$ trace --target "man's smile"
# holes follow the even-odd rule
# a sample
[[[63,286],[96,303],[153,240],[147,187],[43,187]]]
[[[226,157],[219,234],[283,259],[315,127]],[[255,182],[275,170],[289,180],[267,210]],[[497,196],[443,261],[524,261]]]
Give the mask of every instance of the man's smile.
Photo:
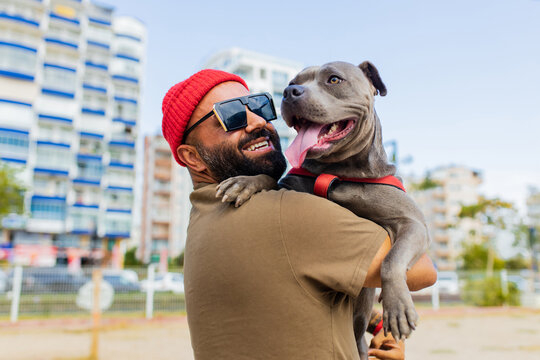
[[[256,153],[260,154],[262,153],[266,153],[275,150],[275,149],[272,143],[269,138],[270,137],[260,137],[243,146],[242,149],[243,152]]]

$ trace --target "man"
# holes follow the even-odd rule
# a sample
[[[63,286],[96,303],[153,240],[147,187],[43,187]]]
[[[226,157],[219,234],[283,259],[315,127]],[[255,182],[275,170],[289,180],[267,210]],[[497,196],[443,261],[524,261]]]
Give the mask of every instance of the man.
[[[163,133],[177,162],[187,167],[195,187],[191,197],[192,207],[186,245],[184,270],[188,321],[196,359],[359,359],[352,327],[353,301],[363,286],[380,286],[380,265],[390,246],[389,238],[382,228],[327,200],[312,195],[283,190],[267,191],[256,194],[243,206],[236,208],[215,198],[217,184],[230,176],[266,174],[278,180],[286,168],[276,131],[270,122],[276,115],[268,95],[250,96],[245,82],[239,76],[215,70],[203,70],[170,88],[163,101]],[[423,258],[407,273],[409,287],[415,289],[431,285],[435,280],[435,272],[429,259]]]

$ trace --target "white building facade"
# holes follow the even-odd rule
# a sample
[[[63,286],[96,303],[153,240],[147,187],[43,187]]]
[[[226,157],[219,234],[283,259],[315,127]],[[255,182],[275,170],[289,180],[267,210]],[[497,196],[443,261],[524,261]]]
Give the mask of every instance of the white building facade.
[[[115,17],[113,8],[84,0],[0,0],[0,161],[21,168],[20,176],[27,187],[23,225],[11,230],[8,241],[15,246],[32,244],[51,245],[59,249],[74,248],[86,250],[83,256],[93,257],[92,250],[105,248],[110,251],[121,239],[130,238],[135,178],[136,142],[139,124],[140,94],[145,53],[146,28],[139,20],[128,17]]]
[[[437,168],[430,173],[430,178],[440,186],[418,191],[409,191],[426,218],[432,241],[430,249],[430,254],[438,269],[442,271],[452,271],[457,269],[457,259],[460,254],[462,241],[468,238],[471,230],[478,230],[480,225],[477,221],[470,219],[457,219],[463,205],[471,205],[479,202],[479,187],[482,180],[479,172],[463,166],[447,166]],[[422,181],[417,179],[416,183]]]
[[[138,257],[145,262],[157,262],[163,256],[174,258],[181,254],[184,248],[190,209],[189,195],[193,188],[189,174],[186,168],[177,164],[171,153],[170,147],[162,135],[145,136],[144,147],[144,168],[142,212],[141,242],[138,248]]]
[[[236,74],[243,78],[246,82],[249,88],[251,93],[268,92],[272,95],[276,109],[278,113],[278,119],[272,122],[280,135],[282,148],[284,150],[288,147],[296,135],[294,129],[289,128],[282,119],[280,113],[280,109],[283,91],[288,85],[289,81],[300,71],[305,67],[302,64],[288,60],[237,48],[232,48],[217,53],[209,58],[203,67],[222,70]]]

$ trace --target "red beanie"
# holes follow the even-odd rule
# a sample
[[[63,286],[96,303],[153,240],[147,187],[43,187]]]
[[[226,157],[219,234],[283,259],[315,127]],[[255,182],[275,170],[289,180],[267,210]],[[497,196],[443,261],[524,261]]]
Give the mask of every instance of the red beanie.
[[[162,131],[165,138],[169,144],[173,155],[175,159],[180,165],[185,166],[177,156],[177,148],[182,142],[183,135],[194,110],[205,95],[218,84],[229,81],[235,81],[241,83],[247,90],[248,87],[242,78],[237,75],[218,70],[206,69],[198,72],[187,79],[171,87],[165,96],[162,103],[162,111],[163,115],[162,124]]]

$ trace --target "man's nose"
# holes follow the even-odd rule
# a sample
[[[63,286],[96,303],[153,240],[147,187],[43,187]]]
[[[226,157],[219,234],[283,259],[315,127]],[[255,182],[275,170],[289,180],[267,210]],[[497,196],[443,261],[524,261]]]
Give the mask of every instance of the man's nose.
[[[267,123],[265,119],[259,116],[252,112],[248,109],[246,109],[247,121],[247,126],[244,130],[249,133],[253,131],[261,129],[265,127]]]

